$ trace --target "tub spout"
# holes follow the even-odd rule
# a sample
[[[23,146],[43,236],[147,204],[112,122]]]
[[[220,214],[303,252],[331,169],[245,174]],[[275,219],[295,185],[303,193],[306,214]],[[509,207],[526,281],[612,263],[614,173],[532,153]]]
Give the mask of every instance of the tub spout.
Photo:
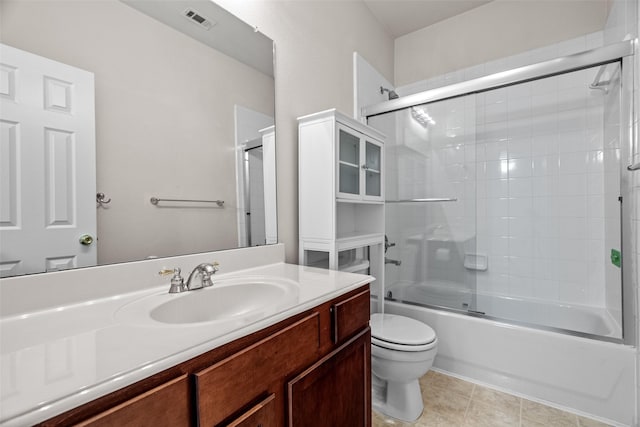
[[[397,260],[391,259],[385,257],[385,264],[392,264],[398,266],[400,266],[402,261],[401,260]]]

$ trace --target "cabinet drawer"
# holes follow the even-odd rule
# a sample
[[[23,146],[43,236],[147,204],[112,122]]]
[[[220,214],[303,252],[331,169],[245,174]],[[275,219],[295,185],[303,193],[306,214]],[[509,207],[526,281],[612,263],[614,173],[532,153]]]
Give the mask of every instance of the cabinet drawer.
[[[332,339],[334,343],[340,342],[347,338],[357,331],[363,328],[368,324],[370,317],[370,293],[368,289],[343,301],[337,303],[331,308],[332,314]]]
[[[275,394],[271,394],[265,399],[231,422],[226,427],[275,427],[277,423],[275,399]]]
[[[269,394],[276,391],[284,376],[308,366],[317,358],[320,346],[319,332],[320,322],[319,314],[315,312],[274,334],[211,366],[195,374],[199,424],[203,426],[213,426],[222,425],[262,394]]]
[[[93,427],[108,426],[130,426],[135,427],[144,425],[163,426],[191,426],[189,387],[187,374],[179,377],[112,408],[76,425]]]

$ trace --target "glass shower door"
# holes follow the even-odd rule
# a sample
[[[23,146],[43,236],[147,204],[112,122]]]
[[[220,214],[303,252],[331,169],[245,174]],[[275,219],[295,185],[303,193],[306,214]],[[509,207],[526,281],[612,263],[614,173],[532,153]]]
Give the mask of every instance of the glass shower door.
[[[594,67],[370,117],[368,123],[389,136],[385,145],[386,167],[386,233],[390,243],[386,254],[385,285],[388,297],[410,303],[464,311],[514,323],[595,336],[622,338],[620,191],[621,91],[619,61]]]
[[[475,155],[476,109],[475,95],[423,105],[400,111],[370,118],[368,123],[388,135],[385,145],[386,167],[386,216],[385,229],[390,245],[386,253],[385,286],[387,296],[398,300],[465,311],[475,310],[476,271],[486,267],[486,261],[476,250],[476,159]]]

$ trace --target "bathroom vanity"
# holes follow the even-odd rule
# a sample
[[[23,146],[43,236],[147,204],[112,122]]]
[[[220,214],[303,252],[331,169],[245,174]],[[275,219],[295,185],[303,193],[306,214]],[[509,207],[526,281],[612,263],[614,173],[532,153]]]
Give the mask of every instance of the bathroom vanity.
[[[369,389],[370,379],[369,289],[367,285],[344,295],[197,357],[42,423],[43,426],[67,424],[90,426],[123,425],[186,426],[190,425],[269,426],[285,425],[296,426],[310,426],[317,421],[324,425],[366,426],[370,417]],[[321,422],[317,417],[318,412],[324,414]],[[335,420],[327,425],[328,418]]]
[[[226,252],[248,251],[243,258],[252,259],[266,251],[282,252],[281,244],[269,247],[217,252],[222,274],[216,274],[213,287],[177,295],[168,295],[168,284],[12,316],[3,315],[1,320],[3,372],[12,372],[2,378],[3,397],[0,425],[72,425],[95,426],[111,425],[230,426],[371,426],[370,373],[369,285],[372,277],[286,264],[279,262],[269,264],[270,256],[256,257],[266,264],[246,269],[233,256],[225,260]],[[279,297],[282,303],[276,307],[252,309],[220,319],[195,320],[174,315],[159,322],[156,308],[195,294],[203,300],[218,286],[215,292],[232,291],[243,281],[250,284],[294,284]],[[132,306],[143,313],[141,301],[154,301],[149,320],[139,320],[126,311]],[[207,259],[200,255],[188,257],[188,263],[171,259],[184,266]],[[150,264],[168,262],[159,260],[128,268],[151,270]],[[51,376],[66,369],[74,381]],[[32,372],[26,372],[20,361],[28,359]],[[12,285],[2,290],[7,297],[12,297]],[[68,274],[87,274],[87,270],[77,270]],[[130,271],[135,277],[142,272]]]

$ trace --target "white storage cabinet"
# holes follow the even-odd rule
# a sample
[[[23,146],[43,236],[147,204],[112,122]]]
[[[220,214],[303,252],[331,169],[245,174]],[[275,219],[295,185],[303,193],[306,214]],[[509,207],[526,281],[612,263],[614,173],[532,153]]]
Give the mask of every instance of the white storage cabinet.
[[[384,135],[377,131],[332,109],[298,118],[299,144],[299,255],[301,264],[345,271],[372,274],[381,284],[384,271]]]

